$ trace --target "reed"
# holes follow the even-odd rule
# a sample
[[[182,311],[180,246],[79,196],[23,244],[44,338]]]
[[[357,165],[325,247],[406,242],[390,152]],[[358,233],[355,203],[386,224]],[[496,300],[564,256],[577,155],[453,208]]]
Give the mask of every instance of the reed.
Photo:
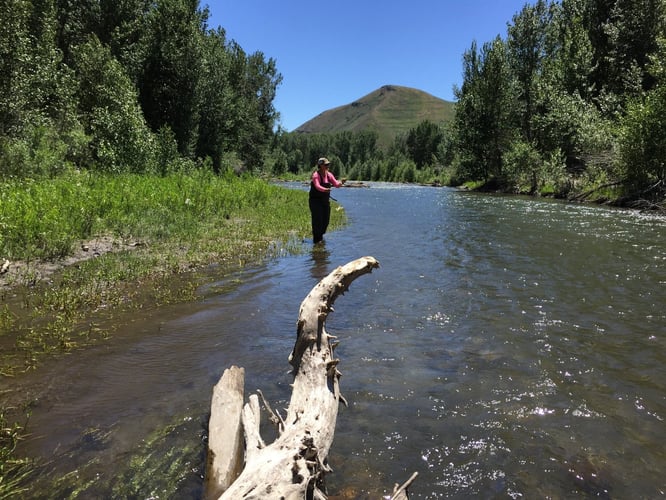
[[[15,455],[15,449],[24,432],[24,426],[17,423],[11,423],[7,418],[3,409],[0,413],[0,498],[20,498],[20,496],[26,494],[28,490],[27,485],[28,478],[32,468],[30,460],[23,458],[17,458]]]

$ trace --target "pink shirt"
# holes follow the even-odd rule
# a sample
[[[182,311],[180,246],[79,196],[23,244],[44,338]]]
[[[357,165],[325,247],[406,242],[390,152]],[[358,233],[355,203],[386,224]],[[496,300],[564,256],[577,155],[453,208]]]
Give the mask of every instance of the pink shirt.
[[[329,171],[326,171],[325,175],[319,176],[319,170],[316,170],[312,176],[312,182],[315,188],[319,191],[323,192],[327,192],[327,188],[321,185],[324,183],[330,183],[331,185],[339,188],[343,184],[337,180],[333,174]]]

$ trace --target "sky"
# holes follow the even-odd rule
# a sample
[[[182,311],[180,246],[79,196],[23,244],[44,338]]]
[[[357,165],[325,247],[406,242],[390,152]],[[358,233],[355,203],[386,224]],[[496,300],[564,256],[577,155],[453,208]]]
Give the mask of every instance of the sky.
[[[462,84],[462,56],[475,40],[479,48],[499,35],[506,39],[507,26],[530,0],[308,0],[200,0],[200,5],[209,9],[208,27],[212,29],[220,27],[225,30],[227,39],[236,41],[248,55],[257,52],[263,53],[266,60],[273,58],[283,79],[273,104],[280,115],[279,125],[290,132],[326,110],[349,104],[388,84],[415,88],[445,100],[454,101],[453,88]]]

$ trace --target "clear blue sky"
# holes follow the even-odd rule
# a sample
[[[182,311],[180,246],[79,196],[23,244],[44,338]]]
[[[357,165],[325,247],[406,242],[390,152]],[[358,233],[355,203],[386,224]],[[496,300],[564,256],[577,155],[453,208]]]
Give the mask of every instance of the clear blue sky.
[[[210,11],[209,28],[223,27],[228,39],[236,41],[246,53],[262,52],[266,59],[274,58],[279,72],[283,77],[274,104],[281,116],[280,123],[288,132],[324,111],[350,103],[385,85],[397,85],[415,88],[453,102],[453,87],[461,84],[462,56],[475,39],[479,47],[498,36],[506,37],[507,25],[529,0],[333,0],[325,1],[309,0],[200,0],[202,8],[207,5]]]

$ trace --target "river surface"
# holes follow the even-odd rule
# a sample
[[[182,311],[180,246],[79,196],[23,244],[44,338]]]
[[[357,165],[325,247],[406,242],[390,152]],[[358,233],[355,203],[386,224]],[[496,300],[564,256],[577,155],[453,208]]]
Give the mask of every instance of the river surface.
[[[484,195],[446,189],[376,183],[367,188],[335,190],[334,195],[348,214],[349,226],[326,235],[325,247],[316,249],[306,240],[303,255],[282,257],[204,286],[202,302],[163,308],[137,316],[108,343],[45,366],[50,390],[33,404],[29,437],[20,448],[46,463],[29,496],[47,498],[201,498],[206,427],[212,388],[226,368],[234,364],[246,368],[246,391],[261,389],[274,408],[286,408],[290,394],[287,358],[295,339],[295,324],[300,303],[316,282],[339,265],[368,254],[379,260],[381,268],[356,280],[328,318],[327,330],[338,337],[342,392],[350,407],[341,407],[330,459],[334,472],[327,478],[330,493],[346,498],[377,498],[418,471],[410,498],[654,498],[666,495],[666,220],[634,212],[518,197]],[[46,478],[67,474],[56,486]]]

